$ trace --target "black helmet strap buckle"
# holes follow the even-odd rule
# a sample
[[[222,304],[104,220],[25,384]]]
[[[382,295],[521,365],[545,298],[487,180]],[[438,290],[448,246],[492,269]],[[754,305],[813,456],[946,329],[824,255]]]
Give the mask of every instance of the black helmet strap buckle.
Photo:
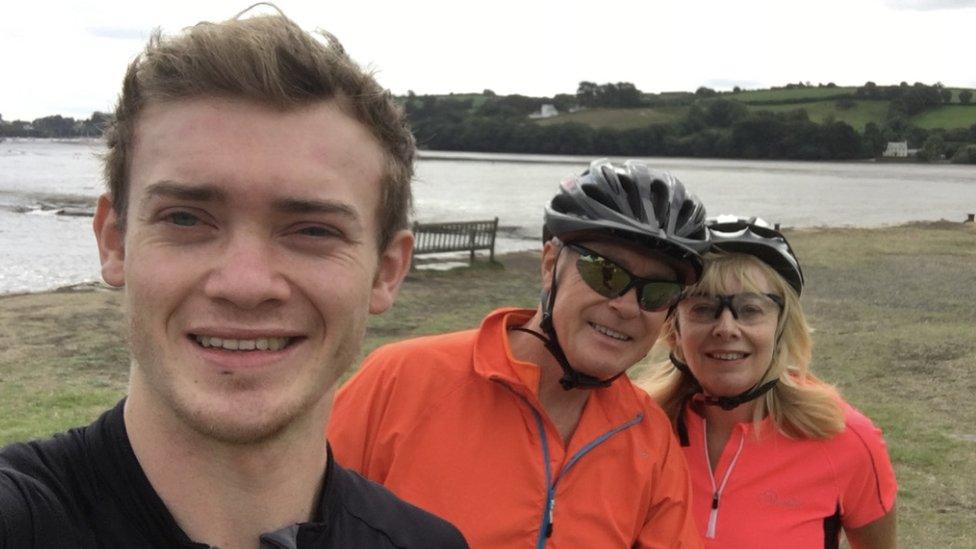
[[[668,356],[671,362],[677,370],[688,376],[692,381],[695,387],[697,396],[696,399],[707,405],[717,406],[727,411],[734,409],[740,405],[755,399],[763,395],[770,390],[778,383],[779,379],[775,378],[762,383],[759,381],[750,388],[740,394],[728,397],[726,396],[716,397],[704,395],[701,385],[691,372],[687,364],[677,358],[673,352]],[[770,363],[760,380],[764,379],[768,374],[772,367],[772,363]]]
[[[547,349],[560,365],[563,370],[563,377],[558,381],[565,391],[576,388],[582,388],[586,389],[607,387],[618,377],[623,374],[618,374],[607,380],[602,380],[577,371],[570,365],[558,342],[554,343],[553,339],[528,328],[520,327],[514,327],[513,330],[528,333],[541,340]]]

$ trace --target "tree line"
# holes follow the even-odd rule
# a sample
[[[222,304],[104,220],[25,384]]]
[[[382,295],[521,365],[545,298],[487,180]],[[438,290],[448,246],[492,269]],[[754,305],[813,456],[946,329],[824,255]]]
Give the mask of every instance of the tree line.
[[[858,88],[854,94],[856,98],[874,100],[888,100],[895,115],[900,114],[911,116],[940,105],[952,103],[953,95],[952,91],[939,83],[929,86],[921,82],[917,82],[910,86],[907,82],[902,82],[897,86],[879,86],[869,80],[865,85]],[[962,89],[959,93],[959,103],[964,105],[969,104],[972,99],[972,91]]]
[[[909,117],[952,101],[953,93],[939,84],[931,86],[920,83],[881,87],[869,81],[851,93],[842,93],[836,101],[837,109],[853,108],[855,99],[889,101],[889,112],[882,123],[869,123],[861,132],[844,122],[830,119],[817,124],[801,109],[787,112],[753,111],[735,97],[740,90],[721,92],[702,86],[694,92],[645,93],[629,82],[603,83],[581,81],[575,94],[558,94],[552,97],[500,96],[488,89],[477,95],[455,96],[417,95],[411,92],[401,98],[420,147],[437,150],[550,154],[713,157],[722,158],[824,160],[862,159],[880,156],[890,141],[907,141],[922,160],[950,159],[959,162],[976,163],[976,125],[962,129],[922,129],[909,124]],[[676,106],[687,107],[686,114],[676,121],[628,129],[596,128],[580,123],[541,125],[529,119],[528,114],[539,111],[543,104],[552,104],[561,112],[584,108],[626,108]],[[90,118],[81,120],[55,115],[29,121],[4,121],[0,115],[0,136],[61,138],[101,136],[112,115],[95,111]],[[969,89],[958,92],[959,103],[968,104],[973,98]],[[802,82],[784,86],[788,89],[814,87]],[[832,83],[816,87],[837,88]]]
[[[630,129],[593,128],[585,124],[569,123],[545,126],[519,121],[479,116],[461,117],[417,116],[412,121],[419,143],[426,148],[437,150],[508,152],[519,153],[642,156],[673,156],[823,160],[861,158],[867,155],[862,137],[843,121],[820,125],[810,121],[806,114],[758,112],[735,118],[725,113],[726,108],[716,101],[706,109],[693,108],[687,117],[675,124],[656,124]],[[449,109],[456,113],[459,107]]]
[[[52,115],[28,121],[16,120],[6,122],[0,114],[0,137],[55,138],[100,137],[111,119],[111,115],[96,111],[88,119],[78,120],[71,117],[64,117],[60,115]]]
[[[408,95],[404,104],[421,147],[437,150],[550,154],[717,157],[722,158],[822,160],[864,159],[880,156],[890,141],[908,141],[910,147],[919,149],[920,160],[953,159],[960,162],[976,162],[976,124],[966,129],[923,129],[908,124],[907,115],[948,102],[942,86],[891,86],[885,97],[873,95],[879,87],[866,83],[852,97],[892,100],[892,110],[882,123],[868,123],[862,132],[842,121],[828,119],[821,123],[813,122],[803,108],[788,112],[752,111],[730,93],[722,93],[702,87],[693,93],[645,94],[630,83],[600,84],[581,82],[575,96],[559,95],[552,97],[501,96],[484,92],[481,97],[425,96]],[[561,112],[576,107],[627,108],[666,105],[688,105],[687,113],[677,121],[630,129],[595,128],[579,123],[540,125],[527,118],[530,113],[539,111],[544,102],[552,104]],[[853,101],[848,92],[842,100]]]

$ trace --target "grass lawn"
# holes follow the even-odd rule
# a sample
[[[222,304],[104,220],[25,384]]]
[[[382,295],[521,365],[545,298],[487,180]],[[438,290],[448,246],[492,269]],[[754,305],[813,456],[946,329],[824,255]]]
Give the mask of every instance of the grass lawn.
[[[540,125],[552,125],[571,122],[582,123],[595,128],[601,128],[628,129],[644,127],[656,123],[670,123],[678,121],[686,114],[688,107],[675,106],[673,107],[614,109],[599,108],[582,110],[574,113],[567,113],[545,119],[540,119],[535,122]]]
[[[943,222],[880,229],[822,229],[791,233],[791,241],[803,261],[808,283],[802,300],[815,330],[814,371],[840,387],[847,399],[883,428],[900,484],[898,503],[900,546],[905,547],[976,548],[976,427],[976,409],[971,399],[976,392],[976,293],[976,226]],[[88,422],[124,394],[127,364],[118,291],[92,291],[0,297],[0,444],[43,435]],[[503,266],[479,261],[473,267],[444,272],[412,272],[393,311],[372,319],[363,352],[386,342],[412,336],[475,327],[485,312],[502,305],[534,306],[538,297],[538,254],[525,253],[502,257]],[[649,359],[634,369],[635,373],[654,367]]]
[[[777,105],[749,105],[750,110],[756,111],[788,112],[802,109],[806,110],[811,120],[817,123],[821,123],[830,117],[848,124],[857,130],[862,131],[868,122],[874,122],[880,126],[884,122],[889,103],[888,101],[877,101],[855,100],[852,109],[838,109],[835,100],[829,100],[797,104]]]
[[[976,123],[976,104],[971,105],[948,105],[939,107],[921,114],[911,119],[912,124],[925,129],[940,128],[950,129],[959,128],[969,128]]]
[[[552,125],[569,122],[583,123],[595,128],[605,128],[626,129],[642,127],[656,123],[674,123],[687,114],[688,107],[669,107],[626,109],[589,109],[535,121],[540,125]],[[858,131],[863,131],[867,123],[874,122],[880,126],[884,123],[889,107],[889,102],[881,100],[854,100],[852,108],[838,110],[835,99],[783,105],[746,105],[752,111],[788,112],[802,109],[806,110],[811,120],[819,124],[830,118],[847,123]],[[911,119],[911,123],[925,129],[940,128],[967,128],[976,123],[976,104],[970,105],[948,105],[935,108]],[[801,90],[784,90],[789,91],[805,91]]]
[[[823,88],[816,87],[812,88],[786,89],[772,89],[745,91],[727,95],[723,94],[723,96],[744,102],[794,100],[817,100],[826,97],[831,97],[844,94],[852,94],[856,91],[857,87],[845,87]]]

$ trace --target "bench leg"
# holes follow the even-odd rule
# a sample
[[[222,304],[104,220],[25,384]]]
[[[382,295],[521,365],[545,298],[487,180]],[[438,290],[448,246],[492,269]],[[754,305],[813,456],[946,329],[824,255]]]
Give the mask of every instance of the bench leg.
[[[475,256],[475,234],[472,230],[469,234],[469,242],[468,244],[470,249],[469,256],[469,265],[473,265],[474,260]]]

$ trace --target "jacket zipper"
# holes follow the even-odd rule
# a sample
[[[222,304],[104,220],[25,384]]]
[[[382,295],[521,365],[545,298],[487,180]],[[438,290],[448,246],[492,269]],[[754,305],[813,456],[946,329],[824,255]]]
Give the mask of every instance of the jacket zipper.
[[[707,421],[703,419],[703,429],[704,451],[713,493],[705,538],[714,539],[716,536],[716,530],[720,498],[723,493],[732,471],[739,457],[743,448],[745,437],[743,434],[740,438],[739,445],[731,462],[723,477],[721,484],[716,489],[716,483],[708,450],[707,425]]]
[[[537,542],[537,548],[541,549],[546,545],[546,540],[552,536],[554,529],[554,513],[556,488],[559,482],[583,456],[616,434],[628,428],[641,422],[643,418],[643,413],[639,413],[632,419],[610,430],[591,441],[575,453],[565,465],[557,478],[553,481],[550,463],[548,442],[544,423],[541,413],[523,396],[519,395],[529,406],[533,413],[538,429],[543,452],[544,466],[546,477],[546,502],[543,509],[541,525]]]

